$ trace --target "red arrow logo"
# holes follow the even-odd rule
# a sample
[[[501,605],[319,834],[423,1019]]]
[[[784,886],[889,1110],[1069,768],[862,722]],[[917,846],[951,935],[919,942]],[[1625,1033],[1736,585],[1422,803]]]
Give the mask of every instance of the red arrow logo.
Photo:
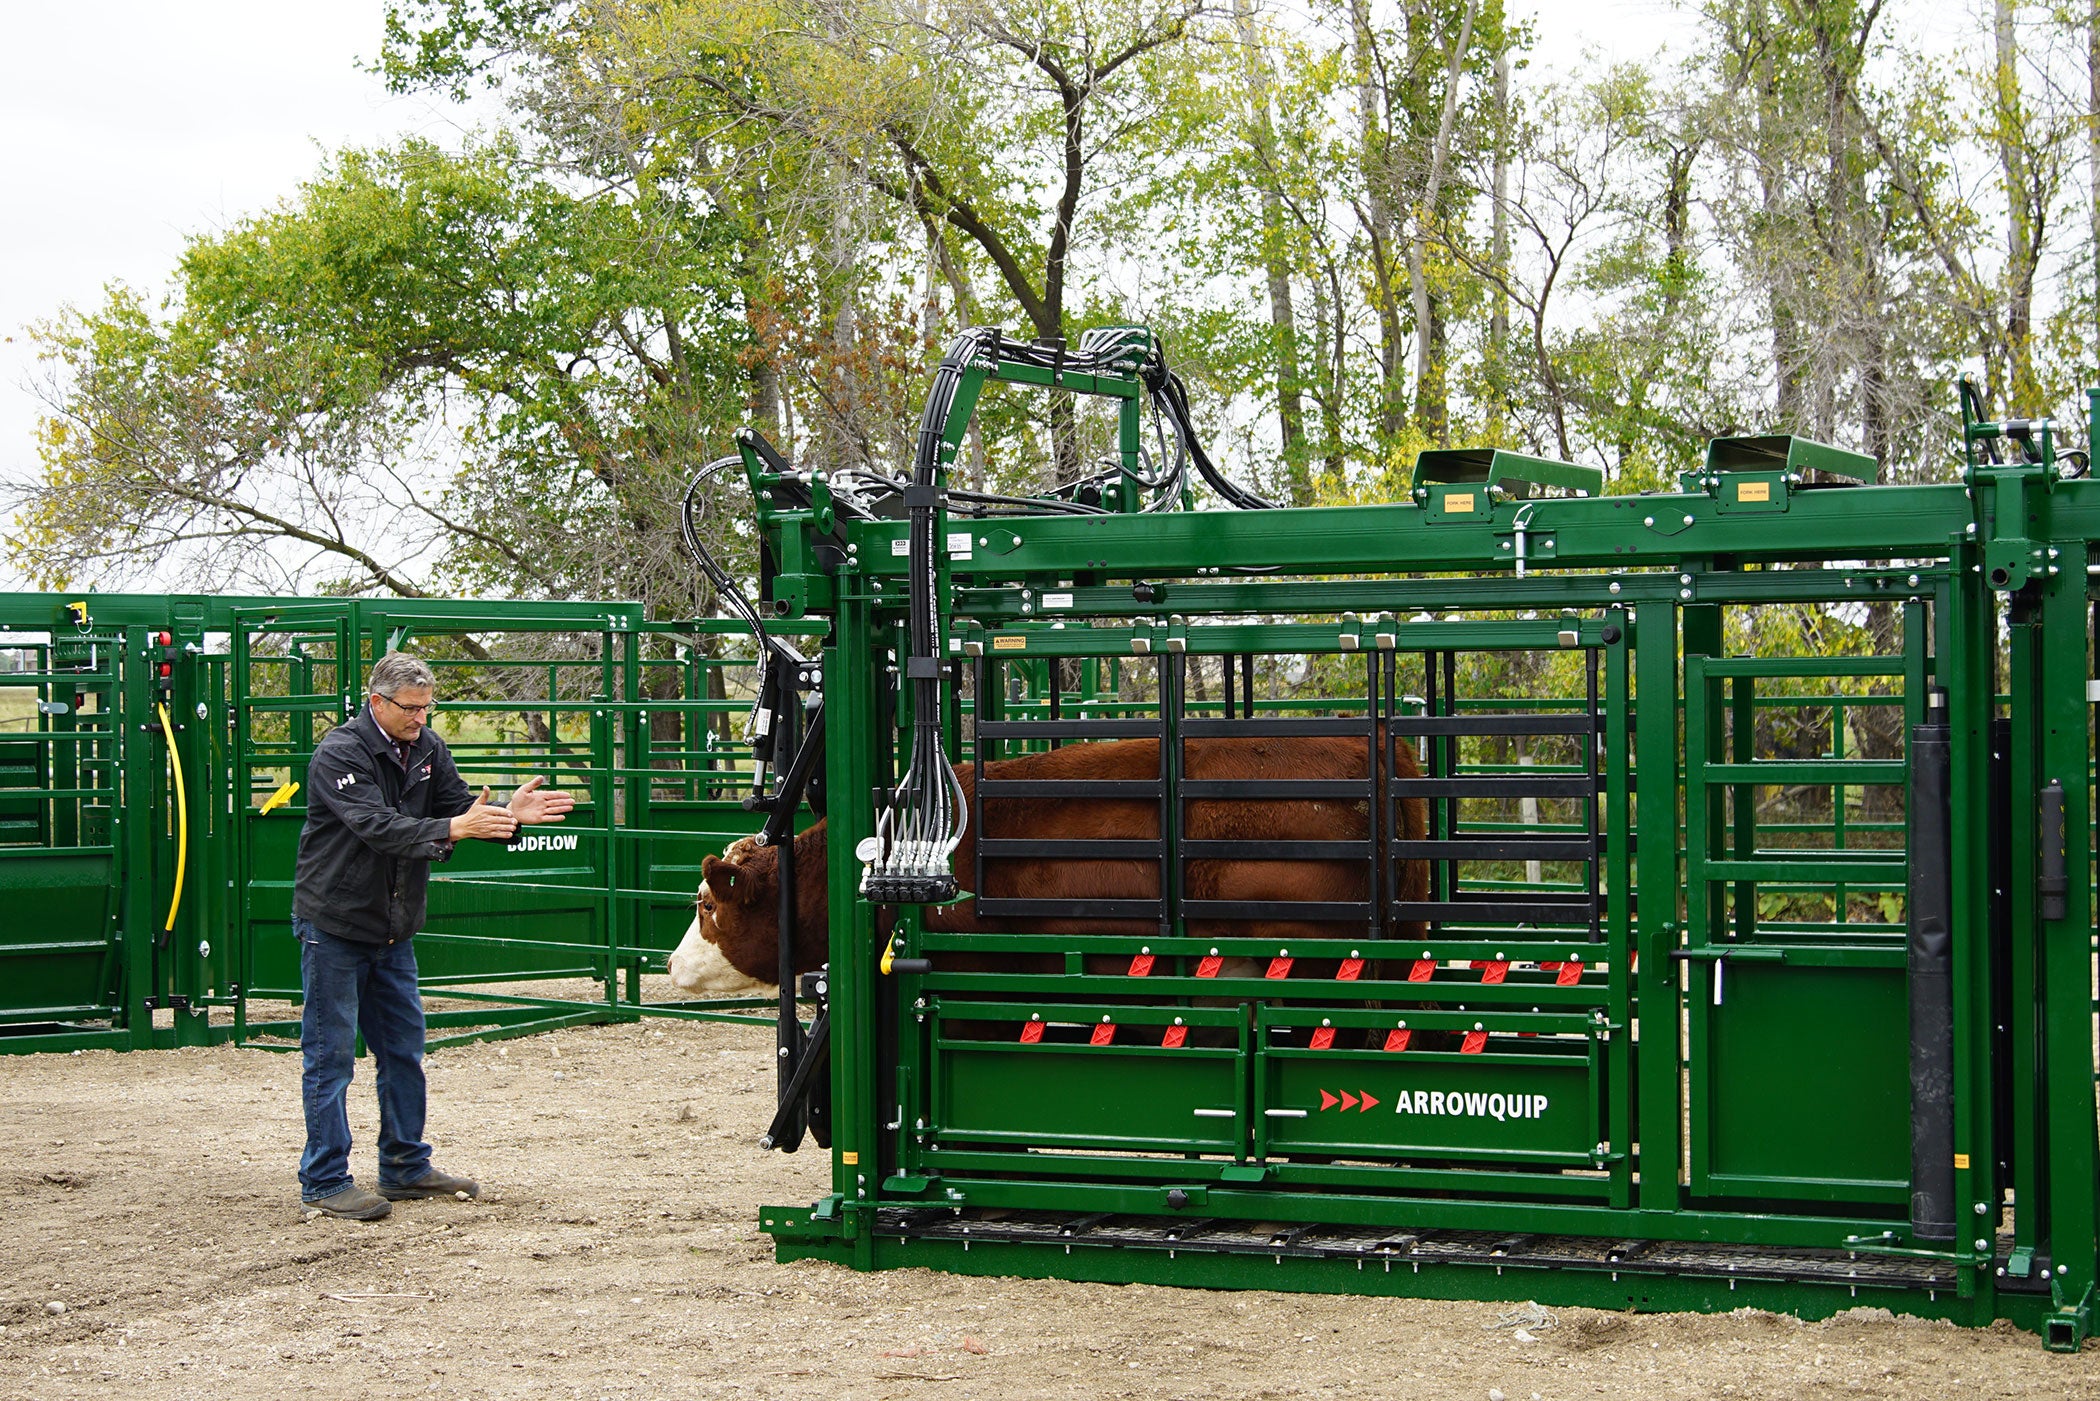
[[[1355,1108],[1357,1104],[1356,1096],[1348,1091],[1344,1091],[1341,1097],[1342,1106],[1345,1110]]]
[[[1366,1092],[1361,1095],[1361,1111],[1367,1111],[1379,1104],[1380,1100]]]
[[[1335,1096],[1322,1089],[1320,1092],[1322,1101],[1320,1108],[1324,1111],[1333,1107],[1339,1102]]]

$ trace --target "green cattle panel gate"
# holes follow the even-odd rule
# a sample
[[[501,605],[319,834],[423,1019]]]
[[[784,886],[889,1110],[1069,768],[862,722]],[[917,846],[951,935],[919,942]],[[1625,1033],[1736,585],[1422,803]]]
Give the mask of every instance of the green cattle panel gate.
[[[913,523],[835,513],[822,479],[745,448],[781,573],[767,582],[783,616],[824,615],[831,938],[827,986],[832,1195],[763,1214],[781,1258],[1077,1278],[1475,1298],[1531,1297],[1615,1308],[1770,1306],[1816,1317],[1862,1302],[1978,1324],[2004,1316],[2073,1348],[2091,1331],[2096,1233],[2093,976],[2091,560],[2100,532],[2100,485],[2060,474],[2045,426],[1972,424],[1959,484],[1874,487],[1865,459],[1781,437],[1722,442],[1675,494],[1603,497],[1579,469],[1487,452],[1426,459],[1408,503],[1336,509],[936,517],[937,625],[926,660],[912,642]],[[934,679],[950,755],[1014,804],[1108,797],[1157,804],[1157,839],[1039,842],[968,813],[987,858],[1135,862],[1156,873],[1156,897],[1085,902],[1152,932],[1091,936],[930,931],[921,904],[862,897],[881,809],[903,782],[918,679]],[[1196,742],[1318,734],[1366,747],[1374,773],[1231,785],[1181,772]],[[1246,858],[1359,862],[1364,899],[1259,909],[1191,895],[1193,866]],[[1196,800],[1349,804],[1363,835],[1254,852],[1184,832]],[[1088,788],[986,779],[983,759],[1132,737],[1158,743],[1158,773]],[[987,897],[979,912],[1023,919],[1055,910]],[[1402,833],[1399,804],[1423,803],[1427,833]],[[1419,779],[1396,769],[1402,741],[1420,756]]]
[[[569,821],[528,831],[514,844],[466,843],[434,875],[418,957],[425,988],[481,1007],[433,1015],[433,1026],[512,1034],[560,1022],[652,1015],[719,1016],[750,1010],[740,1003],[641,1002],[640,974],[658,970],[690,921],[701,859],[749,830],[750,747],[740,736],[751,689],[736,624],[646,621],[636,605],[0,594],[0,971],[0,1051],[146,1047],[219,1041],[287,1045],[298,1024],[249,1021],[250,999],[299,1000],[299,958],[289,927],[293,866],[305,809],[306,764],[316,740],[362,705],[370,662],[393,646],[423,653],[439,673],[441,725],[469,783],[506,790],[535,773],[579,796]],[[579,976],[600,982],[602,1000],[515,997],[499,985]]]

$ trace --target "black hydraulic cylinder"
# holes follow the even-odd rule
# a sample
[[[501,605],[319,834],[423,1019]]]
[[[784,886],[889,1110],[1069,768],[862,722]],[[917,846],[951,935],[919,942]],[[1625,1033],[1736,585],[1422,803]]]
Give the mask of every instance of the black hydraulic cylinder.
[[[2065,821],[2065,795],[2061,781],[2051,780],[2040,790],[2040,836],[2038,890],[2040,919],[2059,920],[2066,916],[2067,871],[2064,843]]]
[[[791,1153],[799,1149],[806,1126],[804,1103],[796,1089],[795,1074],[804,1051],[802,1030],[797,1010],[796,985],[797,879],[793,817],[800,795],[790,784],[799,775],[806,782],[809,762],[806,751],[790,749],[797,757],[780,787],[775,811],[771,814],[765,832],[785,831],[777,840],[778,916],[779,920],[776,1097],[778,1106],[775,1121],[766,1136],[766,1146]],[[793,706],[782,706],[780,740],[792,746],[798,738]]]
[[[1951,950],[1952,936],[1951,735],[1943,691],[1933,690],[1924,723],[1912,728],[1910,739],[1908,922],[1907,966],[1909,995],[1911,1106],[1911,1225],[1917,1241],[1946,1243],[1955,1239]]]

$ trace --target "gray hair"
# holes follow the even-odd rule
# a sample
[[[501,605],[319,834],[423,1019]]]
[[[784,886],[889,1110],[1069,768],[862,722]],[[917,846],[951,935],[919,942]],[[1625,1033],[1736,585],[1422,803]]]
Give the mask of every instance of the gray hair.
[[[435,676],[428,664],[418,657],[399,651],[386,653],[373,667],[370,674],[369,692],[391,699],[404,687],[418,687],[435,689]]]

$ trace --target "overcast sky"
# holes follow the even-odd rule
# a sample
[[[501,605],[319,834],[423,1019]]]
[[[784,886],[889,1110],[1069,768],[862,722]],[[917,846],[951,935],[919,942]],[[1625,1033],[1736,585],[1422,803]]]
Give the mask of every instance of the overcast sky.
[[[38,4],[11,0],[0,8],[7,38],[0,51],[0,315],[0,479],[20,481],[33,469],[38,369],[22,329],[70,304],[94,306],[108,282],[120,280],[159,296],[187,237],[227,227],[289,195],[329,151],[417,132],[449,143],[460,132],[460,116],[425,99],[392,97],[363,68],[379,51],[384,0],[149,0]],[[1557,66],[1589,45],[1626,57],[1645,55],[1686,26],[1664,0],[1575,0],[1540,6],[1538,61]],[[0,588],[22,586],[0,559]]]

